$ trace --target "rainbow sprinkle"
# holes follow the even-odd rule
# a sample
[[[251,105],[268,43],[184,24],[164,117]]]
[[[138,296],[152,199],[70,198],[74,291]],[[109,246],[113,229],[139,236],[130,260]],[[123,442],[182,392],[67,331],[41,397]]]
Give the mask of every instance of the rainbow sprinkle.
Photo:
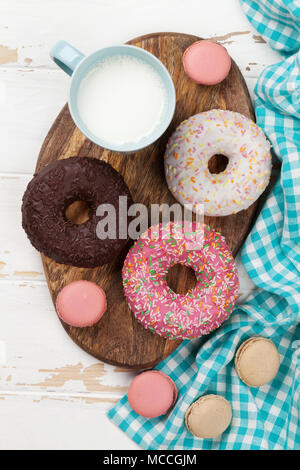
[[[182,204],[204,204],[204,214],[212,216],[224,216],[236,213],[249,207],[262,193],[268,184],[271,172],[271,162],[270,145],[263,132],[255,123],[239,113],[221,110],[211,110],[191,117],[179,125],[169,140],[165,155],[165,173],[168,186],[176,199]],[[228,156],[229,162],[225,170],[218,174],[211,174],[208,168],[208,163],[211,157],[217,154],[222,154]]]
[[[149,228],[139,239],[130,250],[126,258],[122,272],[124,292],[130,307],[139,322],[146,328],[164,337],[185,339],[199,337],[217,328],[230,315],[238,295],[239,284],[237,272],[233,258],[224,238],[217,232],[206,225],[193,223],[193,228],[196,244],[192,250],[187,244],[187,240],[184,236],[179,239],[177,229],[182,228],[182,224],[173,222],[164,225],[160,224]],[[185,295],[178,294],[172,291],[167,284],[166,277],[169,267],[177,263],[192,267],[196,273],[197,285]]]

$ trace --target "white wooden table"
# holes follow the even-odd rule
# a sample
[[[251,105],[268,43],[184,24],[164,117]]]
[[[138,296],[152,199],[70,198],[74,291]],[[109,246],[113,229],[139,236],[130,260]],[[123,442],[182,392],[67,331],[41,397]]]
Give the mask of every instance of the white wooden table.
[[[250,26],[242,11],[238,0],[43,0],[0,0],[0,131],[1,141],[0,178],[0,317],[0,449],[133,449],[137,447],[108,420],[105,413],[127,390],[133,373],[100,363],[79,349],[65,333],[55,313],[45,281],[40,256],[30,245],[21,227],[21,198],[34,170],[39,149],[48,130],[67,98],[69,79],[49,58],[49,49],[59,39],[66,39],[86,54],[98,48],[120,43],[142,34],[157,31],[175,31],[216,38],[225,45],[245,76],[251,93],[257,78],[263,67],[278,60],[277,54],[271,50]],[[239,262],[242,299],[246,297],[253,285]]]

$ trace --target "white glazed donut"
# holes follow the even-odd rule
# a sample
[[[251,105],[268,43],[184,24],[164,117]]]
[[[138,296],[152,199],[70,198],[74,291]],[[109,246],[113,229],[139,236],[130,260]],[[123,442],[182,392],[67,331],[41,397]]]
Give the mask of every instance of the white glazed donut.
[[[268,184],[271,172],[271,162],[270,145],[261,129],[252,121],[239,113],[215,109],[197,114],[182,122],[171,136],[168,143],[165,156],[165,173],[168,186],[174,197],[182,204],[192,204],[194,212],[197,212],[196,204],[204,204],[204,214],[211,216],[225,216],[236,213],[247,208],[261,195]],[[208,163],[211,157],[217,154],[224,154],[228,159],[228,165],[222,173],[212,175],[208,168]]]

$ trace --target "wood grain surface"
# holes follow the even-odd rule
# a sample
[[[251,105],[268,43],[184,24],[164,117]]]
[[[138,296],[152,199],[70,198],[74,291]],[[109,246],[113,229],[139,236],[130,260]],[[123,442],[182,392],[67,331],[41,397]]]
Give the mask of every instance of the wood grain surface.
[[[190,116],[199,112],[215,108],[237,111],[254,120],[254,114],[247,87],[237,66],[233,61],[229,75],[221,84],[209,87],[196,85],[185,76],[181,61],[182,54],[187,47],[199,38],[195,36],[176,33],[156,33],[134,39],[128,43],[144,48],[158,57],[168,69],[174,81],[177,97],[176,111],[171,124],[166,132],[156,143],[144,150],[135,154],[123,155],[104,150],[90,141],[77,129],[70,116],[67,105],[62,110],[50,130],[41,149],[36,167],[37,171],[52,161],[77,155],[102,159],[108,162],[123,175],[135,202],[144,203],[148,208],[153,203],[172,203],[176,202],[168,190],[164,177],[163,156],[168,137],[180,122]],[[102,361],[123,367],[137,369],[152,367],[172,352],[179,344],[179,340],[165,340],[144,329],[135,319],[128,307],[122,289],[121,270],[130,242],[115,262],[109,265],[93,269],[76,268],[59,264],[42,255],[42,260],[49,289],[54,303],[58,292],[67,284],[74,280],[84,279],[96,282],[106,291],[108,306],[107,311],[98,324],[88,328],[74,328],[62,323],[69,336],[83,349]],[[247,210],[228,217],[206,217],[204,221],[224,235],[232,252],[236,254],[249,230],[256,210],[256,203]],[[187,289],[193,281],[193,273],[178,267],[170,273],[170,284],[181,291]],[[214,165],[216,170],[218,166],[217,160]]]

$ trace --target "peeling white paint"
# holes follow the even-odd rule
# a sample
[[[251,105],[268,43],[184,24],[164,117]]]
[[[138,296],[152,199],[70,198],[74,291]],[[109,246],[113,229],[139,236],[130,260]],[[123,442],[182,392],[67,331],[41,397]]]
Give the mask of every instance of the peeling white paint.
[[[7,363],[7,349],[6,342],[4,341],[0,341],[0,365],[5,366]]]

